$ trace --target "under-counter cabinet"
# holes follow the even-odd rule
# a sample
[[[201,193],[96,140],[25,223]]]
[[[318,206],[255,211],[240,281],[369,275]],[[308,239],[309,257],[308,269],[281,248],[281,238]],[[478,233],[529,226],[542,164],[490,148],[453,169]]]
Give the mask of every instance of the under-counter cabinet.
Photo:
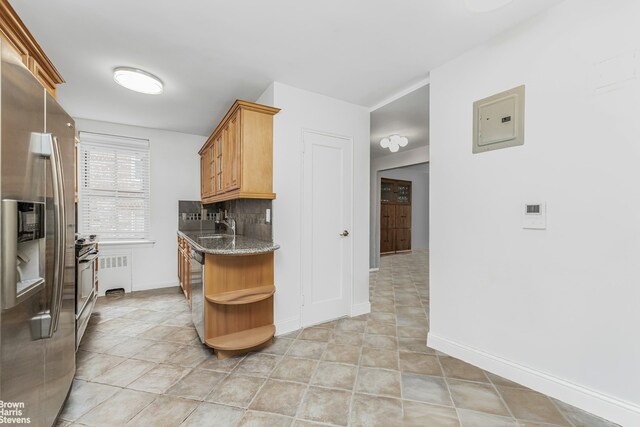
[[[265,199],[275,199],[272,184],[273,158],[273,116],[278,113],[279,109],[244,101],[237,100],[230,109],[199,152],[201,169],[201,199],[204,204],[242,198]]]
[[[268,345],[275,333],[273,309],[275,289],[274,278],[274,251],[280,247],[272,242],[266,242],[241,236],[233,237],[193,231],[195,232],[179,232],[178,242],[178,256],[180,283],[191,307],[194,324],[202,342],[215,350],[218,358],[222,359]],[[198,262],[193,261],[195,254]]]
[[[204,340],[206,345],[216,350],[217,357],[221,359],[256,348],[270,342],[275,333],[273,318],[273,296],[275,292],[273,261],[273,252],[249,255],[218,255],[206,254],[205,258],[204,291],[205,301],[204,308]]]
[[[180,286],[190,306],[192,305],[191,286],[191,248],[184,238],[179,236],[178,239],[178,277]]]

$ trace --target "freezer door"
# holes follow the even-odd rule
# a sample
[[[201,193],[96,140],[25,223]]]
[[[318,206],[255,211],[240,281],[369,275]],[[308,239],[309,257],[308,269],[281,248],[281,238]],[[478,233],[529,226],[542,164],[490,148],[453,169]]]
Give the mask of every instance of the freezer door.
[[[76,296],[75,285],[75,248],[74,244],[75,222],[74,190],[75,168],[75,151],[74,147],[75,137],[74,121],[48,93],[46,99],[46,132],[51,134],[57,153],[60,179],[63,183],[63,190],[60,195],[64,198],[63,208],[65,212],[66,223],[64,228],[65,238],[64,262],[62,278],[62,294],[60,300],[59,312],[54,320],[55,326],[53,336],[46,340],[46,351],[45,380],[47,425],[53,424],[58,413],[62,407],[72,383],[75,372],[75,300]],[[53,161],[50,165],[56,166]]]
[[[0,185],[1,198],[33,202],[47,202],[45,192],[47,159],[36,152],[34,145],[44,130],[44,89],[21,63],[21,58],[0,40],[2,55],[0,65],[0,100],[1,104],[0,143],[0,164],[1,168]],[[46,308],[46,290],[42,289],[14,306],[0,311],[0,400],[7,402],[19,402],[24,404],[22,416],[30,418],[32,426],[42,426],[46,423],[42,404],[44,397],[45,341],[35,334],[31,326],[38,326],[37,316]],[[52,257],[51,249],[47,243],[45,251],[46,257]],[[45,220],[45,228],[47,235],[52,227]],[[49,280],[49,276],[45,276],[45,282]]]

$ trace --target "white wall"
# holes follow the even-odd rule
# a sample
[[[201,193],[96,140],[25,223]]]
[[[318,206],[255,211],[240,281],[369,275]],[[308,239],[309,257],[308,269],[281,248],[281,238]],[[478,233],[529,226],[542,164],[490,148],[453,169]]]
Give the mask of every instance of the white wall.
[[[381,178],[386,178],[410,181],[412,182],[412,213],[411,217],[412,221],[411,237],[412,249],[429,249],[429,174],[428,163],[417,165],[383,171],[377,173],[379,183]]]
[[[370,268],[374,269],[378,267],[380,255],[379,250],[380,236],[379,238],[380,226],[380,177],[379,172],[386,170],[392,169],[429,162],[429,146],[424,146],[376,158],[371,160],[370,181],[370,203],[373,208],[370,211],[370,231],[369,264]]]
[[[275,282],[277,289],[275,300],[275,322],[278,335],[300,328],[301,292],[301,218],[302,182],[302,129],[308,129],[352,137],[354,142],[353,153],[353,228],[352,232],[354,257],[353,262],[353,291],[352,314],[361,314],[369,311],[368,264],[369,230],[369,110],[362,107],[274,82],[256,102],[275,106],[283,110],[274,117],[274,192],[278,195],[273,204],[273,227],[274,241],[282,246],[275,254]]]
[[[638,77],[609,92],[594,91],[595,64],[640,47],[640,3],[636,0],[567,0],[535,19],[431,72],[431,327],[429,345],[626,426],[640,426],[640,281],[638,271],[640,256],[640,141],[640,84]],[[524,146],[472,155],[472,102],[521,84],[526,84],[526,125]],[[521,206],[526,201],[547,201],[549,227],[544,231],[524,230],[521,226]]]
[[[178,286],[177,273],[177,252],[178,200],[200,200],[199,185],[200,179],[198,151],[207,137],[146,128],[82,119],[76,119],[77,130],[149,139],[150,143],[151,215],[151,227],[150,238],[156,242],[152,245],[116,246],[105,247],[110,253],[120,249],[132,251],[132,291],[173,286]]]

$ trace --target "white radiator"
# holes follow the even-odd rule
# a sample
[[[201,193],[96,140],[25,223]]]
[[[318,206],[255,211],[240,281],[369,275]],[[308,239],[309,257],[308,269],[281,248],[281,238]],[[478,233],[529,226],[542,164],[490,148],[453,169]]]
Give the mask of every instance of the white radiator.
[[[101,249],[99,257],[98,279],[99,281],[99,296],[105,295],[105,292],[114,289],[124,289],[125,293],[130,293],[132,289],[132,275],[131,260],[132,256],[131,251],[126,251],[110,252],[107,250]]]

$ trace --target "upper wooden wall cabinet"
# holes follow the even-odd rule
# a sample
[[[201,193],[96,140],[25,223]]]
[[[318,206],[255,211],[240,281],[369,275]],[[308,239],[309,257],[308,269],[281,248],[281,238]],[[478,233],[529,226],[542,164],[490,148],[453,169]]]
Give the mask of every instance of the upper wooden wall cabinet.
[[[273,160],[273,116],[278,113],[279,109],[244,101],[237,100],[230,109],[199,152],[201,161],[201,201],[205,204],[241,198],[274,199],[272,184]]]
[[[57,85],[64,82],[61,76],[35,39],[18,16],[7,0],[0,0],[0,31],[5,41],[9,42],[12,46],[21,56],[23,63],[55,99]]]

